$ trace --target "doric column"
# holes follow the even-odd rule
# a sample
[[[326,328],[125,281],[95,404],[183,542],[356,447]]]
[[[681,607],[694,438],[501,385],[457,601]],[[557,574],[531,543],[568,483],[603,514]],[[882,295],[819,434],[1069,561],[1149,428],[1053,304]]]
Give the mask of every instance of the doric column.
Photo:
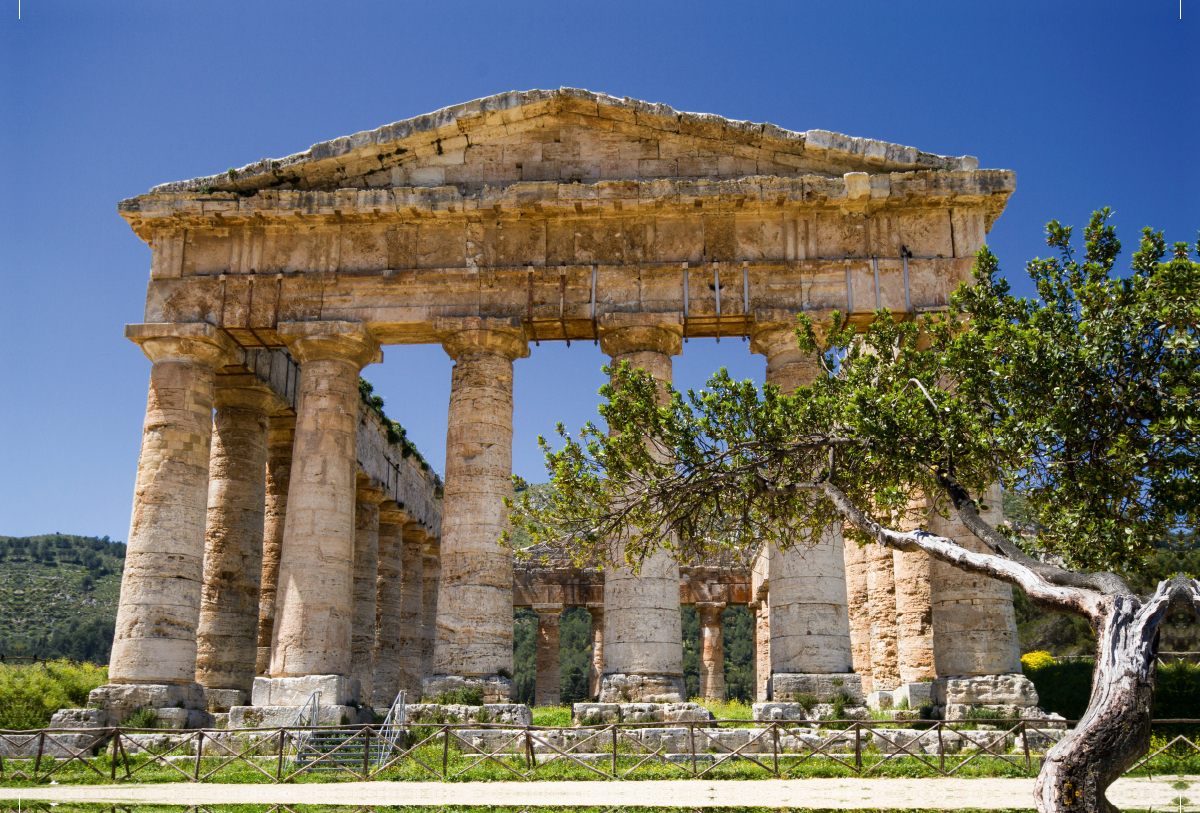
[[[861,546],[853,540],[847,540],[844,545],[844,557],[847,585],[848,610],[850,625],[853,669],[859,675],[864,693],[869,693],[874,690],[871,675],[871,649],[869,596],[867,584],[867,546]]]
[[[930,578],[932,559],[922,551],[898,551],[893,551],[898,627],[898,661],[899,679],[902,684],[929,681],[935,677],[933,641],[933,619]]]
[[[537,616],[537,639],[535,689],[535,707],[557,706],[560,702],[560,673],[559,658],[561,605],[538,604],[533,606]]]
[[[723,648],[722,613],[726,606],[726,602],[696,602],[695,607],[699,616],[700,632],[699,687],[701,697],[708,701],[724,702],[726,696]]]
[[[256,675],[265,676],[269,673],[280,556],[283,540],[295,431],[295,417],[284,414],[270,416],[268,428],[263,545],[263,557],[259,606]]]
[[[357,428],[360,414],[359,373],[364,365],[383,360],[378,344],[363,324],[340,322],[281,322],[278,331],[301,366],[294,450],[278,586],[270,681],[255,681],[254,705],[301,705],[312,690],[321,689],[323,706],[349,705],[359,700],[360,686],[350,679],[354,565]],[[329,680],[312,680],[313,676],[326,676]]]
[[[796,547],[786,551],[774,548],[770,551],[771,673],[771,697],[778,702],[803,694],[824,698],[834,685],[854,697],[861,692],[859,677],[851,673],[853,665],[841,527],[831,527],[814,546],[799,541]],[[767,382],[777,385],[785,395],[812,382],[821,372],[820,360],[800,350],[796,341],[794,315],[787,312],[757,311],[751,333],[751,351],[768,357]],[[828,314],[813,313],[814,324],[821,327]],[[832,673],[840,676],[835,684],[828,677]]]
[[[398,689],[405,689],[414,702],[421,697],[421,682],[424,676],[423,665],[423,602],[424,560],[423,551],[427,537],[422,526],[411,521],[404,525],[402,547],[402,593],[398,627]]]
[[[639,571],[619,561],[606,572],[604,594],[604,660],[599,697],[601,702],[680,702],[686,700],[682,666],[682,643],[678,563],[670,553],[659,548],[641,562]],[[613,369],[627,360],[632,368],[642,368],[664,385],[672,380],[672,356],[680,354],[682,347],[682,321],[677,315],[607,314],[599,322],[601,350],[610,356]]]
[[[936,560],[931,563],[931,594],[935,668],[938,677],[997,675],[1022,672],[1011,586],[994,580],[962,571]],[[935,511],[930,513],[929,528],[931,533],[950,538],[971,551],[990,552],[956,517],[944,518]],[[1000,488],[994,486],[985,496],[986,511],[980,512],[986,522],[998,524],[1002,520]]]
[[[873,691],[891,691],[900,684],[897,660],[897,615],[892,550],[877,544],[869,544],[867,548],[867,587],[869,602],[871,670]]]
[[[153,362],[127,549],[109,671],[110,684],[94,691],[89,701],[107,708],[113,725],[141,706],[168,707],[181,702],[190,709],[204,709],[204,695],[195,680],[196,634],[200,608],[215,372],[235,352],[232,344],[218,329],[204,323],[128,325],[124,335],[140,345],[145,355]],[[136,704],[131,707],[127,698],[137,694]],[[116,684],[143,684],[128,689]]]
[[[486,702],[506,702],[511,698],[513,661],[512,554],[500,547],[498,540],[508,523],[504,499],[512,495],[511,474],[513,360],[528,356],[528,347],[518,319],[436,319],[434,327],[444,334],[443,346],[455,363],[452,376],[448,423],[441,548],[442,584],[439,590],[433,674],[424,680],[423,693],[429,697],[465,685],[481,688]]]
[[[211,452],[202,599],[197,638],[196,681],[205,688],[210,711],[227,711],[231,706],[247,704],[255,673],[260,583],[262,567],[268,427],[268,416],[278,405],[276,396],[254,375],[221,376],[217,383]]]
[[[378,556],[375,589],[376,595],[374,625],[374,639],[372,693],[369,704],[376,709],[390,708],[399,689],[400,677],[400,640],[405,631],[401,619],[401,607],[403,599],[402,560],[403,528],[409,517],[394,501],[386,500],[379,507]]]
[[[594,699],[598,698],[600,681],[603,667],[603,642],[604,612],[602,604],[588,603],[587,608],[590,618],[589,640],[590,644],[591,658],[589,673],[589,698]]]
[[[350,676],[359,681],[362,703],[370,706],[373,697],[375,636],[377,609],[376,601],[378,576],[380,504],[385,496],[383,490],[363,476],[356,491],[353,592],[354,606],[351,639],[351,659]]]
[[[422,550],[422,603],[421,638],[421,675],[422,679],[432,673],[437,624],[437,611],[440,580],[440,540],[428,536]],[[423,688],[418,696],[424,696]]]

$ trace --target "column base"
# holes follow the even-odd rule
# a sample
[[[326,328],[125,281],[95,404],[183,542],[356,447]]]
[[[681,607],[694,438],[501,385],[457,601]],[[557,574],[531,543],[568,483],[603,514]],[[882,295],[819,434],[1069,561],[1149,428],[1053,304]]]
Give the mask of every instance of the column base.
[[[839,695],[847,695],[855,705],[863,704],[863,697],[861,677],[854,673],[775,673],[771,676],[768,688],[768,698],[775,703],[796,701],[802,697],[816,698],[817,702],[829,702]]]
[[[994,713],[997,718],[1028,716],[1026,711],[1037,707],[1039,700],[1034,684],[1022,674],[996,674],[997,675],[962,676],[939,678],[931,683],[932,691],[933,716],[944,720],[955,720],[966,719],[971,710],[985,710]]]
[[[866,702],[869,708],[876,711],[889,709],[908,710],[914,711],[933,705],[933,682],[904,683],[892,691],[875,691],[868,694]]]
[[[320,691],[319,706],[345,706],[357,709],[360,705],[361,686],[359,680],[339,675],[305,675],[307,676],[255,678],[250,701],[253,707],[301,707],[309,702],[314,692]]]
[[[511,678],[498,675],[481,676],[433,675],[422,679],[422,702],[438,704],[461,704],[464,699],[462,693],[478,690],[481,695],[480,702],[484,704],[509,704],[514,693],[514,684]]]
[[[303,714],[302,718],[297,724],[297,716],[302,713],[302,706],[234,706],[229,710],[227,729],[278,728],[299,725],[306,726],[311,725],[330,726],[371,724],[373,717],[370,710],[344,705],[327,705],[322,703],[319,707],[316,722],[312,721],[307,713]]]
[[[682,703],[686,701],[686,691],[683,677],[672,675],[646,675],[613,673],[601,676],[598,702],[602,704],[621,703]]]
[[[213,714],[228,713],[231,707],[247,705],[249,701],[249,692],[239,689],[203,688],[206,699],[206,710]]]
[[[176,684],[107,684],[92,690],[88,696],[88,707],[103,711],[105,726],[119,726],[139,710],[150,708],[158,712],[160,726],[166,728],[202,728],[212,726],[213,719],[206,709],[207,702],[203,688],[196,683]]]

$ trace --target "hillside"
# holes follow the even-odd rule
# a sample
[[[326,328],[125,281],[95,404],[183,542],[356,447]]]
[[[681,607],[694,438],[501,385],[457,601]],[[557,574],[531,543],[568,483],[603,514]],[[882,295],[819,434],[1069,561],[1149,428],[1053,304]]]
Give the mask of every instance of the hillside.
[[[0,537],[0,653],[7,655],[36,655],[43,658],[63,657],[102,664],[108,663],[126,545],[101,538],[52,534],[25,538]]]

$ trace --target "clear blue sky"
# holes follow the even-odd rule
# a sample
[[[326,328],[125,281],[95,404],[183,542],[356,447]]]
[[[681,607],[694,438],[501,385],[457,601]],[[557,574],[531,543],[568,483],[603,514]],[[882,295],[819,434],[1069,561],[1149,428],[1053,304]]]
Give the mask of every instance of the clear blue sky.
[[[66,532],[126,538],[150,363],[121,335],[124,323],[140,322],[151,253],[116,214],[116,203],[159,184],[300,151],[315,143],[506,90],[572,86],[801,130],[816,128],[910,145],[934,153],[978,156],[983,167],[1016,170],[1017,190],[989,239],[1012,281],[1020,286],[1025,260],[1047,252],[1040,236],[1049,218],[1081,225],[1093,209],[1108,204],[1128,248],[1144,224],[1166,230],[1169,240],[1196,240],[1200,216],[1200,2],[1169,0],[1130,2],[955,2],[603,3],[110,2],[26,0],[0,0],[0,499],[0,535]],[[603,355],[588,343],[546,345],[516,364],[515,470],[537,481],[545,478],[533,438],[560,420],[573,427],[594,416]],[[450,363],[439,347],[393,347],[365,374],[437,469],[443,468]],[[738,341],[693,341],[676,361],[676,383],[698,387],[718,365],[761,382],[765,363]]]

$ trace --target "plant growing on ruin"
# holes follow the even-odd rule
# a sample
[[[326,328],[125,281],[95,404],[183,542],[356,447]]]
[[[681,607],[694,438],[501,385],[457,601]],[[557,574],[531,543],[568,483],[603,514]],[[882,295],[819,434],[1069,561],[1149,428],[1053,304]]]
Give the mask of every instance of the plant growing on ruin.
[[[799,318],[797,344],[823,361],[826,374],[787,397],[774,387],[733,381],[722,369],[701,392],[663,391],[645,372],[622,367],[600,393],[609,400],[600,410],[613,434],[588,424],[575,439],[560,426],[561,450],[542,440],[554,488],[550,499],[515,504],[512,518],[537,541],[552,540],[581,561],[592,557],[636,563],[659,547],[685,558],[703,556],[714,547],[805,546],[831,528],[851,527],[860,542],[925,553],[964,570],[1020,586],[1038,609],[1086,618],[1098,641],[1092,700],[1079,726],[1048,755],[1036,786],[1040,810],[1113,810],[1104,788],[1146,752],[1150,739],[1157,627],[1171,606],[1190,605],[1200,614],[1200,584],[1182,575],[1160,583],[1149,598],[1137,595],[1119,574],[1169,534],[1193,531],[1197,521],[1197,458],[1200,417],[1192,403],[1200,384],[1200,264],[1189,260],[1189,245],[1177,242],[1169,259],[1163,235],[1146,230],[1127,275],[1114,270],[1120,245],[1103,209],[1090,220],[1082,259],[1071,249],[1071,229],[1052,221],[1046,240],[1059,256],[1027,264],[1039,298],[1015,298],[986,246],[977,256],[973,282],[954,293],[949,313],[896,322],[885,310],[861,333],[834,316],[828,325]],[[1033,537],[983,521],[979,497],[995,482],[1024,496]],[[922,529],[900,531],[926,519],[909,513],[929,495],[938,512],[956,515],[980,542],[980,553]]]

